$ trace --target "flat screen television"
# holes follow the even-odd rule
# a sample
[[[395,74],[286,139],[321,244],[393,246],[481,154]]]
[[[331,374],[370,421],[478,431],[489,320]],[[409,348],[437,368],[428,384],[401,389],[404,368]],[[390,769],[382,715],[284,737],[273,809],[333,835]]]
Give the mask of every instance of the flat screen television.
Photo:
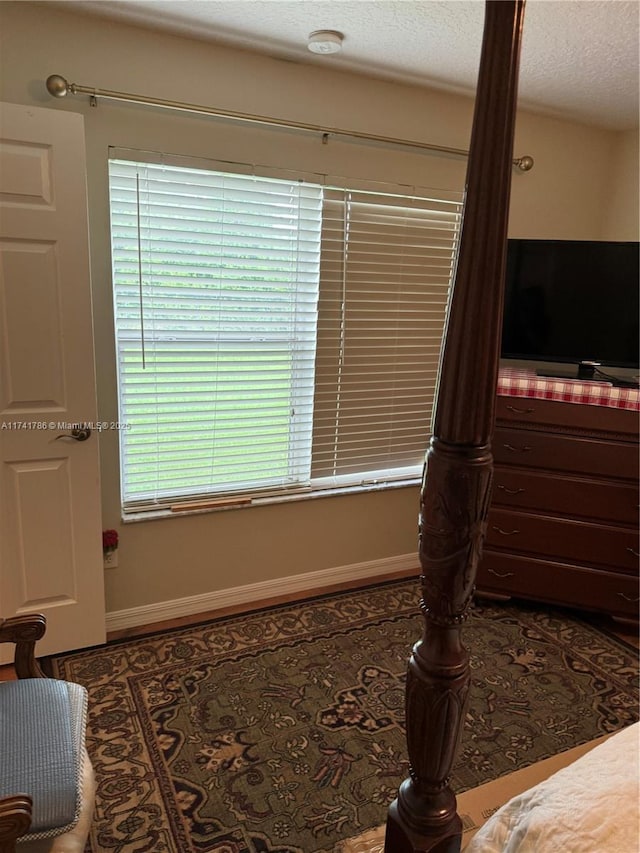
[[[539,370],[539,374],[574,378],[601,378],[607,367],[638,369],[640,360],[639,321],[639,242],[576,241],[509,239],[508,244],[502,346],[502,358],[577,365],[556,371]]]

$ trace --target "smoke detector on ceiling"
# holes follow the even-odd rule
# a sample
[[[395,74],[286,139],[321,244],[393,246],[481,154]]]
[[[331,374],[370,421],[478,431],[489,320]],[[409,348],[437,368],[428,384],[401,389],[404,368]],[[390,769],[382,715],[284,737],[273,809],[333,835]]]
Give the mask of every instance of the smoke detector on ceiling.
[[[340,52],[344,37],[342,33],[330,30],[319,30],[311,33],[308,38],[308,49],[313,53],[326,55]]]

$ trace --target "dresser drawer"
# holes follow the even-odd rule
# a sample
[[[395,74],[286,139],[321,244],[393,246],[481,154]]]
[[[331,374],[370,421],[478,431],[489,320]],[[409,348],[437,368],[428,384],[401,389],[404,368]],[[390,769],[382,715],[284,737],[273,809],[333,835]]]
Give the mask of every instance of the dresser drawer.
[[[594,477],[620,478],[634,481],[638,475],[639,457],[638,444],[589,439],[576,436],[539,432],[530,430],[496,427],[492,443],[494,459],[497,464],[585,474]]]
[[[566,517],[585,518],[632,525],[637,524],[640,499],[640,488],[638,483],[600,481],[586,478],[570,477],[565,475],[530,471],[505,466],[497,465],[494,472],[493,506],[514,510],[521,509],[537,510],[543,514],[559,513]]]
[[[564,604],[638,619],[638,579],[632,576],[561,563],[503,554],[486,549],[478,571],[476,584],[479,591],[516,596],[557,604]]]
[[[638,572],[638,534],[635,530],[561,518],[504,510],[492,507],[489,513],[486,540],[487,547],[563,561],[576,562],[629,572]]]
[[[523,397],[498,395],[496,399],[496,420],[505,424],[516,423],[530,427],[541,426],[547,428],[562,424],[562,429],[577,430],[584,430],[590,433],[610,433],[622,436],[628,435],[630,441],[637,440],[639,425],[639,415],[636,411],[607,406],[591,405]]]

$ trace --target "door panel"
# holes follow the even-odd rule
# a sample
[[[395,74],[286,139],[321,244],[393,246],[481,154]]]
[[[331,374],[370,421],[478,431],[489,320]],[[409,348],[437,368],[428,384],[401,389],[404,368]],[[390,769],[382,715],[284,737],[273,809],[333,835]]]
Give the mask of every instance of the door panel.
[[[99,477],[98,431],[93,431],[87,441],[76,441],[70,434],[74,424],[93,424],[97,421],[89,265],[83,116],[63,111],[2,104],[0,128],[0,450],[2,467],[0,477],[0,616],[36,611],[46,614],[48,625],[46,636],[37,648],[41,655],[105,642],[105,625]],[[9,650],[0,646],[5,662]]]
[[[21,532],[16,551],[17,576],[21,586],[19,596],[24,608],[35,608],[53,601],[72,602],[77,599],[77,587],[73,571],[73,517],[69,511],[71,490],[69,465],[66,459],[51,459],[40,461],[19,462],[8,465],[9,478],[7,492],[8,503],[15,507],[14,529]]]
[[[6,380],[3,384],[3,394],[8,396],[1,401],[3,411],[34,414],[43,408],[64,411],[63,360],[60,309],[60,286],[55,243],[20,242],[3,240],[0,246],[0,267],[3,273],[4,328],[6,339],[3,356],[3,370]]]

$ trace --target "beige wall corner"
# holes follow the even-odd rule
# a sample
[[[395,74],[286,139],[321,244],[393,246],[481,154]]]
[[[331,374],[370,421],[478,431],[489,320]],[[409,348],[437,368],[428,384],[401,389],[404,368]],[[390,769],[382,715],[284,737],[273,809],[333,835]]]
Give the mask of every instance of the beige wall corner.
[[[611,175],[609,183],[610,195],[604,210],[604,218],[603,239],[618,240],[638,241],[640,234],[640,196],[639,192],[640,182],[639,166],[640,160],[640,142],[639,131],[636,129],[616,134],[612,144],[611,165]]]

